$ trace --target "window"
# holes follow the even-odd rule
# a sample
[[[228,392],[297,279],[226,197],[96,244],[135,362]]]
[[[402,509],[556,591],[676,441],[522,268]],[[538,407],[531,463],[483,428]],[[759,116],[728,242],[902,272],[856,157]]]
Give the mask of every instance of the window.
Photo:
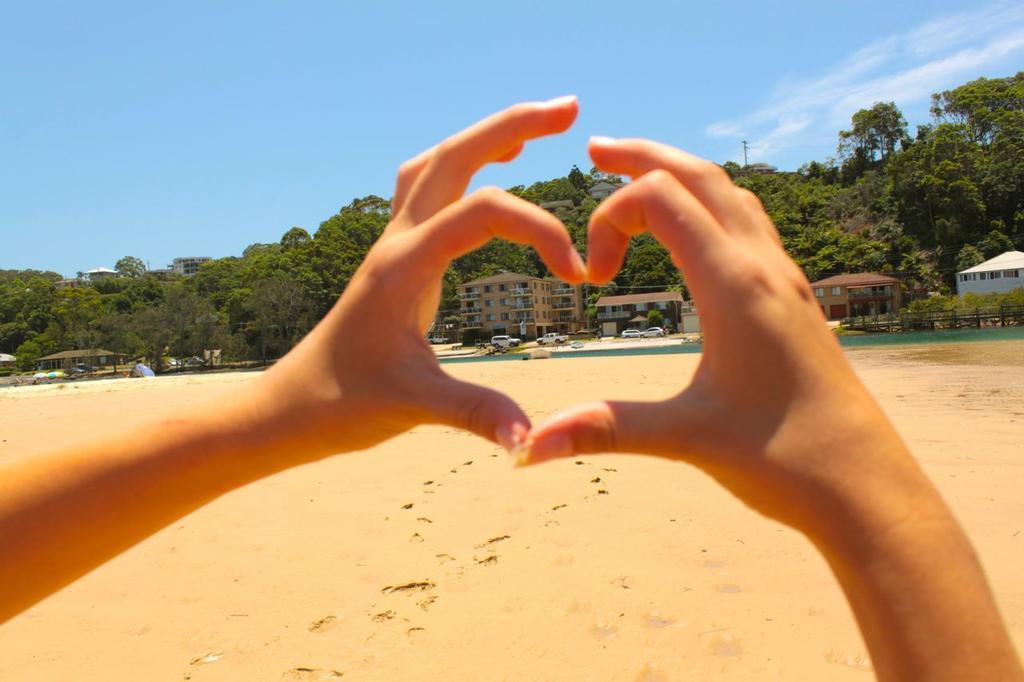
[[[507,289],[507,285],[505,284],[500,284],[499,287],[499,291],[506,291]]]
[[[987,274],[988,276],[988,273],[982,272],[983,273],[979,273],[981,281],[982,280],[986,280],[988,279]]]
[[[486,317],[487,322],[491,322],[495,321],[495,315],[493,314],[487,314]]]
[[[819,287],[818,288],[814,288],[814,293],[816,297],[820,298],[824,297],[824,289]]]
[[[994,271],[990,273],[990,279],[998,279],[1002,277],[1002,275],[1001,271]]]
[[[834,296],[840,296],[841,294],[841,287],[832,287],[831,290],[831,295]]]
[[[486,299],[484,303],[485,307],[491,308],[494,304],[494,300],[492,299]]]
[[[492,291],[492,286],[490,285],[486,285],[483,287],[484,293],[491,293]]]
[[[510,318],[509,313],[505,312],[506,313],[501,313],[501,320],[504,321],[508,321]]]

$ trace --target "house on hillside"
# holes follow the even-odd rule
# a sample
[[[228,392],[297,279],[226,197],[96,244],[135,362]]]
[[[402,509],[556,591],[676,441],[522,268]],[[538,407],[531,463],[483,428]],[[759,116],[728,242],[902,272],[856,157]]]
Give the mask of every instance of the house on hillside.
[[[16,357],[10,354],[0,353],[0,367],[6,367],[13,366],[16,362]]]
[[[811,284],[814,294],[823,313],[828,320],[839,320],[851,317],[884,314],[898,311],[901,304],[901,291],[899,279],[877,273],[854,273],[834,276],[817,281]]]
[[[991,293],[1006,293],[1016,288],[1024,286],[1024,252],[1016,251],[1008,251],[973,267],[957,273],[957,294],[974,293],[982,294]]]
[[[99,267],[83,272],[82,275],[86,281],[93,282],[118,276],[118,271],[103,267]]]
[[[598,200],[606,198],[619,189],[624,186],[624,183],[613,183],[603,180],[601,180],[589,188],[588,192],[593,199]]]

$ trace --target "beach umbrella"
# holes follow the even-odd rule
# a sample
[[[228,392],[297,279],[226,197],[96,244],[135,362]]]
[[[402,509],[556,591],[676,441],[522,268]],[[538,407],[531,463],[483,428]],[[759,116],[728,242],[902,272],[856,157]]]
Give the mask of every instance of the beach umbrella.
[[[137,377],[154,377],[155,375],[154,371],[149,367],[141,363],[137,363],[133,369],[131,375]]]

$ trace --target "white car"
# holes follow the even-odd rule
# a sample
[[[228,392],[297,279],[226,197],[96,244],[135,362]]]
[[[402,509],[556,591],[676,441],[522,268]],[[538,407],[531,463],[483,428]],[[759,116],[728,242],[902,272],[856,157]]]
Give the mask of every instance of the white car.
[[[537,344],[542,346],[550,344],[553,345],[561,345],[567,343],[568,339],[568,336],[563,334],[558,334],[554,332],[549,332],[538,338],[537,339]]]
[[[444,344],[448,342],[447,338],[443,336],[435,336],[428,337],[429,344]]]
[[[635,329],[626,329],[620,334],[621,338],[641,338],[642,335],[640,331]]]
[[[506,349],[516,347],[521,343],[521,339],[520,339],[506,335],[498,335],[491,337],[491,345],[498,348],[502,348]]]
[[[642,333],[643,337],[651,338],[652,337],[663,337],[667,334],[664,329],[660,327],[650,327]]]

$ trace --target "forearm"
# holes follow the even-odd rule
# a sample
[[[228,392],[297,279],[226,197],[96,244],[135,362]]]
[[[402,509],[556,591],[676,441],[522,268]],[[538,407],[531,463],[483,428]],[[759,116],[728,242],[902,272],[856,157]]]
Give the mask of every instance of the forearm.
[[[26,459],[0,470],[0,623],[8,619],[160,529],[223,494],[282,468],[279,450],[288,446],[270,429],[255,426],[261,422],[256,404],[237,401],[227,409],[197,411],[184,417],[165,420],[107,442]]]
[[[815,533],[811,538],[824,554],[846,593],[870,652],[879,680],[1022,680],[1021,669],[972,546],[941,497],[903,448],[902,442],[888,442],[880,446],[890,458],[907,458],[896,464],[897,473],[879,471],[833,497],[830,517],[834,522],[827,532]]]

